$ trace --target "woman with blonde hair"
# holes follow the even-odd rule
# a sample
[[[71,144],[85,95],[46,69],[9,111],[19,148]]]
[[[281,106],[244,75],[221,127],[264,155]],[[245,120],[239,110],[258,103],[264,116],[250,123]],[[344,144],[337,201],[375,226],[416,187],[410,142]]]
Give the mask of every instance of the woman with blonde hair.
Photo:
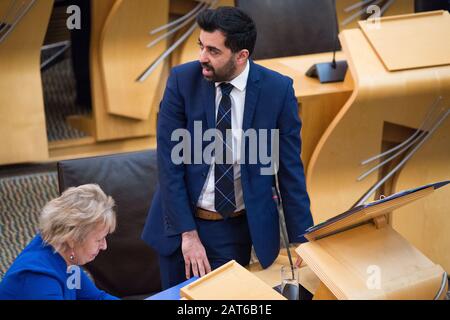
[[[114,200],[105,194],[97,184],[87,184],[68,189],[59,197],[48,202],[42,210],[39,221],[39,232],[36,236],[19,255],[6,273],[0,285],[0,299],[50,299],[73,300],[94,300],[119,299],[98,289],[80,267],[88,262],[93,261],[100,251],[107,249],[106,236],[114,231],[116,224],[116,216],[114,210]]]

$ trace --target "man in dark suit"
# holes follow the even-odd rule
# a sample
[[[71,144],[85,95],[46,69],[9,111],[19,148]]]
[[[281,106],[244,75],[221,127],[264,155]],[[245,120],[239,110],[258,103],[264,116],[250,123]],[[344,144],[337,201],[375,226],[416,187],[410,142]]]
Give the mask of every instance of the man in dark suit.
[[[263,268],[270,266],[279,253],[280,239],[278,213],[272,195],[274,172],[278,170],[280,189],[290,243],[305,242],[302,234],[312,223],[309,198],[306,190],[303,166],[300,157],[301,144],[300,135],[301,123],[298,116],[298,107],[291,79],[254,63],[249,58],[256,42],[256,28],[250,17],[236,7],[223,7],[202,12],[196,20],[201,30],[199,38],[200,56],[198,61],[183,64],[172,69],[160,108],[157,132],[159,187],[154,196],[142,237],[151,246],[160,253],[160,266],[163,289],[181,283],[192,274],[201,276],[233,259],[242,265],[249,264],[252,244]]]

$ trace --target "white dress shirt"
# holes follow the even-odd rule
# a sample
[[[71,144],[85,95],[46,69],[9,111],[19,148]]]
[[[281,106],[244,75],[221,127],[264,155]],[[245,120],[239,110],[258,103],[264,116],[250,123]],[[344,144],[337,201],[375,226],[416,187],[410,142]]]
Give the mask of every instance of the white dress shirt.
[[[234,86],[230,94],[231,102],[232,131],[233,135],[232,145],[233,151],[233,160],[234,182],[235,196],[236,212],[245,209],[243,198],[242,186],[241,185],[240,161],[241,141],[242,136],[241,133],[243,120],[247,81],[249,73],[250,65],[247,60],[247,64],[243,72],[229,82]],[[216,211],[215,206],[215,182],[214,171],[215,161],[213,157],[208,175],[200,195],[197,206],[206,210],[212,211]],[[219,88],[220,82],[215,82],[216,90],[215,109],[217,115],[219,105],[222,95],[220,87]]]

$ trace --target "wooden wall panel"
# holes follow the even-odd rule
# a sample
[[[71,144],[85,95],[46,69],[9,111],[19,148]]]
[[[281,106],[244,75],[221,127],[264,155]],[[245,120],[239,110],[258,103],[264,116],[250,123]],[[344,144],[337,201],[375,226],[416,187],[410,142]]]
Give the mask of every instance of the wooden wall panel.
[[[147,48],[147,44],[158,37],[166,31],[153,35],[149,35],[150,30],[167,23],[169,18],[169,1],[128,0],[116,1],[108,16],[101,34],[100,44],[101,60],[101,65],[106,92],[107,108],[110,114],[128,117],[139,120],[145,120],[149,118],[151,109],[157,105],[161,97],[158,88],[160,78],[164,79],[164,64],[159,65],[143,83],[135,81],[148,67],[154,61],[162,54],[167,47],[167,38],[151,48]]]
[[[152,135],[156,134],[156,117],[158,109],[159,101],[162,96],[168,71],[167,64],[164,64],[160,79],[158,79],[154,99],[147,102],[151,107],[151,111],[148,119],[144,120],[131,119],[126,117],[114,115],[108,112],[108,99],[102,66],[101,55],[101,36],[107,19],[117,0],[104,0],[102,1],[92,1],[92,15],[91,46],[91,76],[92,88],[93,110],[93,116],[95,123],[96,140],[101,141]],[[149,31],[153,23],[149,20]],[[162,13],[163,16],[168,17],[168,13]],[[163,1],[168,6],[168,0]],[[143,43],[144,46],[148,43]],[[159,92],[159,97],[156,93]]]
[[[40,50],[43,43],[54,0],[41,0],[36,2],[5,40],[0,45],[0,164],[18,163],[44,160],[48,158],[48,151],[44,107],[40,68]],[[3,17],[11,1],[0,1],[0,17]]]

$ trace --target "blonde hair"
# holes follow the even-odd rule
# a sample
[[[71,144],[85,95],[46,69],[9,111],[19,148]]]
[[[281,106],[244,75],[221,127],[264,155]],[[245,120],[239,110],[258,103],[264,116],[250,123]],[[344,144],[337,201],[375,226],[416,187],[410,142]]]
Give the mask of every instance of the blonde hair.
[[[97,184],[87,184],[76,187],[72,187],[63,192],[61,196],[48,202],[42,210],[39,221],[39,229],[44,242],[52,246],[57,252],[63,252],[69,249],[68,242],[70,240],[77,244],[82,244],[87,235],[100,224],[102,224],[109,228],[109,233],[114,232],[116,225],[116,215],[113,208],[115,204],[113,199],[105,194]]]

